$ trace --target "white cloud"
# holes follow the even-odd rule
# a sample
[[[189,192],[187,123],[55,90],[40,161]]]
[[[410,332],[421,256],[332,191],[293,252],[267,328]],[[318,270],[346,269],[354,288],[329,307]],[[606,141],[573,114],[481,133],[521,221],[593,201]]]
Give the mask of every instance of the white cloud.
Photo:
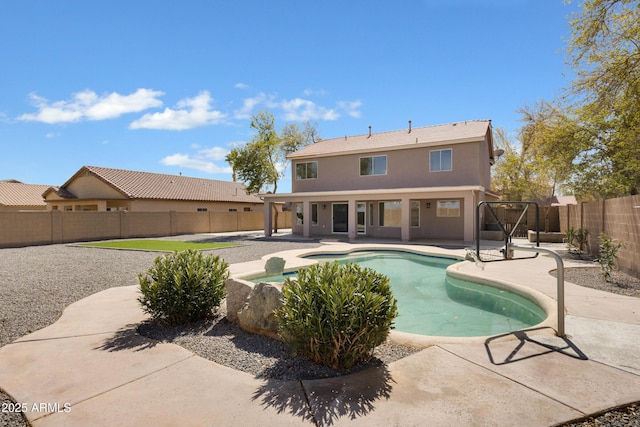
[[[215,162],[223,161],[230,150],[218,146],[201,148],[198,144],[192,144],[191,148],[197,149],[196,154],[188,154],[178,153],[168,156],[161,160],[161,163],[170,166],[179,166],[185,168],[193,169],[213,174],[218,173],[231,173],[233,169],[224,162],[225,166],[218,166]]]
[[[193,169],[213,174],[220,173],[232,173],[232,170],[230,166],[221,167],[210,161],[180,153],[177,153],[166,157],[161,160],[162,164],[170,166],[178,166],[186,168]]]
[[[314,120],[337,120],[340,116],[337,111],[320,106],[309,100],[298,98],[290,100],[284,100],[279,104],[285,113],[285,119],[293,121]]]
[[[323,89],[316,90],[310,89],[306,89],[302,92],[306,96],[311,96],[315,95],[320,96],[324,96],[326,95],[326,91]]]
[[[361,113],[358,109],[362,106],[362,102],[359,100],[355,101],[341,101],[337,103],[338,108],[346,112],[350,117],[359,118],[361,117]]]
[[[274,108],[278,105],[274,101],[274,96],[263,94],[265,93],[260,93],[256,96],[251,98],[246,98],[243,102],[243,106],[239,109],[234,111],[234,117],[237,119],[249,119],[253,113],[254,113],[258,106],[263,105],[267,108]]]
[[[142,88],[129,95],[121,95],[115,92],[99,96],[91,90],[87,90],[73,94],[71,100],[66,100],[50,102],[34,93],[29,95],[32,104],[38,108],[38,112],[19,116],[18,120],[41,122],[51,124],[77,122],[83,120],[99,120],[112,119],[128,113],[139,112],[148,109],[162,106],[162,101],[157,98],[165,94],[161,92]]]
[[[178,102],[175,109],[166,108],[163,112],[152,113],[146,114],[139,119],[131,123],[129,128],[134,129],[139,129],[143,128],[150,129],[179,130],[185,130],[197,127],[222,123],[226,120],[227,115],[219,111],[210,109],[213,99],[208,91],[203,91],[194,98],[186,98]]]
[[[139,112],[151,108],[161,107],[163,102],[155,98],[163,95],[163,93],[158,91],[154,91],[147,89],[139,89],[134,93],[127,96],[123,96],[115,92],[110,94],[91,106],[87,111],[86,115],[91,120],[99,120],[115,118],[130,112]]]
[[[205,159],[216,160],[224,160],[229,151],[224,149],[220,147],[213,147],[209,148],[205,148],[198,151],[198,155]]]
[[[235,88],[245,90],[250,88],[251,87],[247,84],[239,82],[234,85]]]
[[[335,108],[330,108],[319,105],[309,99],[301,98],[297,98],[281,100],[277,100],[275,96],[263,93],[259,93],[257,96],[245,99],[241,108],[234,111],[234,118],[239,119],[248,119],[259,110],[263,108],[270,110],[282,110],[284,114],[284,119],[289,121],[318,120],[332,121],[340,118],[342,112],[351,117],[359,118],[361,114],[358,108],[362,105],[362,101],[339,101]],[[305,93],[319,93],[319,91],[306,90]]]

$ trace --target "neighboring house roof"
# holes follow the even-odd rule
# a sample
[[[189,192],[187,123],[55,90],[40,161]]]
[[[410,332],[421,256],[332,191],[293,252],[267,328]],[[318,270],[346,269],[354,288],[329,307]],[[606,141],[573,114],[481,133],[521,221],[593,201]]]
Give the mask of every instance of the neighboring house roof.
[[[476,141],[485,137],[489,131],[489,138],[491,138],[491,120],[478,120],[415,128],[409,128],[402,130],[369,134],[322,140],[301,149],[287,156],[290,159],[309,157],[318,157],[361,152],[368,152],[383,151],[391,149],[403,149],[427,145],[437,145],[468,142]]]
[[[50,187],[43,193],[43,197],[44,197],[51,192],[55,192],[59,197],[66,199],[74,199],[78,198],[75,195],[63,188],[55,186],[56,187]]]
[[[66,188],[76,179],[84,173],[89,173],[121,193],[125,198],[134,199],[197,201],[239,202],[250,203],[264,203],[257,195],[247,194],[244,185],[240,183],[225,181],[183,176],[134,171],[93,166],[84,166],[60,187],[52,187],[47,191],[54,191],[60,196],[66,198],[75,198]]]
[[[555,196],[544,199],[538,203],[542,206],[558,206],[573,205],[577,205],[578,203],[575,196]]]
[[[48,185],[26,184],[16,180],[4,180],[0,182],[0,205],[17,208],[41,209],[47,206],[42,195],[45,190],[50,187]]]

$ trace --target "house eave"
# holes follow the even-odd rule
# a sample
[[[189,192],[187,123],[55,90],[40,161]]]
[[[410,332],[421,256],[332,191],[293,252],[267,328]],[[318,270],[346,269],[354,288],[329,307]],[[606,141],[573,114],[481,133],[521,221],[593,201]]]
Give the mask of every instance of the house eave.
[[[411,194],[416,195],[421,194],[425,195],[434,194],[480,192],[486,192],[484,186],[446,186],[442,187],[428,187],[406,188],[380,189],[356,190],[325,191],[313,192],[304,192],[273,194],[266,194],[263,196],[265,201],[272,202],[282,202],[294,200],[315,199],[324,198],[327,200],[342,200],[354,197],[372,198],[377,197],[398,197],[404,194]]]

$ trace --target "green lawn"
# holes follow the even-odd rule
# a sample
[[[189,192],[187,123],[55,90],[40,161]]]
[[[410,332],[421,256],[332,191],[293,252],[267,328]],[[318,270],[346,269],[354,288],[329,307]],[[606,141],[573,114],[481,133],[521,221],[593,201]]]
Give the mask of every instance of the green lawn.
[[[236,244],[209,242],[190,242],[167,240],[156,240],[139,239],[135,240],[126,240],[103,242],[90,243],[82,244],[81,246],[112,248],[138,250],[150,250],[171,252],[189,249],[195,249],[199,250],[214,249],[237,246],[241,246]]]

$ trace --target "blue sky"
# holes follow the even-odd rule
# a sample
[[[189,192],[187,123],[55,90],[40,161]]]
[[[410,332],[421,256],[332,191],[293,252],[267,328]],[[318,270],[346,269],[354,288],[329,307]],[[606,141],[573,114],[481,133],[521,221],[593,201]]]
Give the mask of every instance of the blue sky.
[[[569,36],[568,16],[579,9],[579,1],[567,5],[560,0],[362,0],[340,1],[283,0],[87,1],[6,0],[0,7],[0,145],[0,179],[17,179],[25,183],[61,185],[83,165],[90,165],[227,180],[232,176],[223,156],[235,145],[251,139],[250,116],[262,109],[274,114],[278,126],[307,119],[316,121],[323,139],[367,133],[370,124],[374,132],[404,129],[410,119],[415,127],[486,118],[514,135],[520,125],[517,109],[558,95],[570,82],[571,71],[565,64],[564,45]],[[291,190],[288,176],[279,185],[279,193]]]

